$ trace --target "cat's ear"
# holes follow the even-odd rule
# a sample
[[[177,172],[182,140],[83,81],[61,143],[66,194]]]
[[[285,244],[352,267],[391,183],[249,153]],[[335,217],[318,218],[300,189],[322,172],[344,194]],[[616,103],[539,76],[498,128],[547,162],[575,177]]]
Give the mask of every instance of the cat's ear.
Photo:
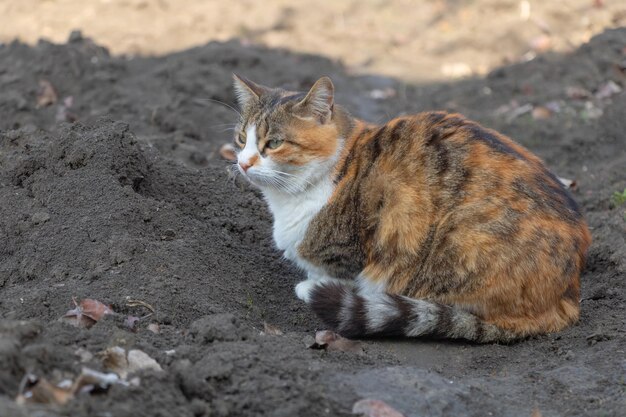
[[[331,119],[334,105],[334,87],[330,78],[325,76],[319,79],[312,87],[305,98],[301,102],[296,105],[297,109],[301,114],[314,117],[322,124],[328,123]]]
[[[234,73],[233,76],[233,84],[237,100],[240,107],[243,108],[254,102],[258,101],[261,96],[268,91],[268,89]]]

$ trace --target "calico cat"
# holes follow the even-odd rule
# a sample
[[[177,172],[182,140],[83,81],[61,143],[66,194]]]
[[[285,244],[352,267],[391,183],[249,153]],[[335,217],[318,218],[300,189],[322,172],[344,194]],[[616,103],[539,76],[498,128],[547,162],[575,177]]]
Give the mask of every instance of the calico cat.
[[[381,126],[365,123],[334,103],[334,87],[329,77],[320,78],[306,94],[265,87],[234,75],[234,87],[242,112],[235,136],[239,172],[261,189],[274,218],[273,235],[277,247],[309,276],[295,287],[296,296],[308,303],[325,324],[346,337],[373,336],[432,336],[467,339],[478,342],[509,342],[526,336],[558,331],[575,322],[579,315],[579,278],[591,238],[576,202],[539,158],[509,138],[456,114],[429,112],[396,118]]]

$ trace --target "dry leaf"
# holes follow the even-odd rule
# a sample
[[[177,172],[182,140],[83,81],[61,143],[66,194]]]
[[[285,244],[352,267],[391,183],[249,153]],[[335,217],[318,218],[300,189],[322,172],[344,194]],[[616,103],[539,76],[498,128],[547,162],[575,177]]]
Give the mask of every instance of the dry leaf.
[[[107,374],[92,370],[88,368],[83,368],[80,374],[73,383],[69,380],[65,380],[55,386],[44,378],[39,378],[32,374],[27,374],[21,382],[16,402],[21,405],[31,403],[63,405],[75,397],[76,393],[87,392],[92,392],[95,390],[106,390],[111,384],[132,385],[138,385],[139,381],[132,380],[130,384],[125,381],[120,379],[117,374],[111,373]]]
[[[68,312],[61,318],[70,324],[79,327],[83,327],[90,328],[106,314],[112,314],[113,310],[108,306],[94,299],[85,299],[78,303],[73,297],[73,301],[76,307]]]
[[[535,407],[532,411],[531,416],[532,417],[542,417],[542,414],[539,409]]]
[[[62,405],[68,402],[73,396],[73,392],[69,389],[56,386],[48,381],[44,378],[37,378],[35,375],[29,374],[25,376],[20,387],[20,392],[15,400],[19,404],[33,403],[46,404],[53,404]]]
[[[532,114],[533,119],[538,120],[543,120],[551,118],[553,114],[552,110],[551,110],[546,107],[540,106],[538,106],[533,109],[531,114]]]
[[[277,327],[264,322],[264,329],[261,333],[261,335],[283,335],[283,332]]]
[[[317,331],[315,337],[315,342],[321,346],[326,345],[337,340],[337,339],[341,337],[341,336],[336,333],[332,331],[327,330],[323,330],[321,331]]]
[[[38,108],[44,107],[53,104],[57,102],[58,96],[55,89],[49,81],[43,79],[39,81],[39,87],[37,95],[36,106]]]
[[[72,386],[72,391],[74,394],[80,392],[91,392],[97,389],[104,390],[108,389],[108,387],[114,384],[129,385],[126,381],[122,380],[114,373],[104,373],[83,367],[81,373]]]
[[[352,413],[362,415],[366,417],[405,417],[404,414],[396,410],[384,402],[380,400],[370,399],[363,399],[356,402],[353,406]]]
[[[115,346],[107,349],[100,354],[102,358],[102,363],[104,367],[118,375],[121,379],[126,380],[129,374],[135,372],[142,370],[146,370],[163,371],[159,363],[141,350],[133,349],[127,352],[123,347]]]
[[[118,346],[114,346],[109,348],[98,354],[102,359],[102,364],[104,368],[115,373],[123,379],[126,379],[128,372],[129,365],[125,349]]]
[[[140,318],[135,316],[127,316],[124,322],[125,327],[132,331],[136,331],[136,324],[139,322]]]
[[[222,158],[233,162],[237,160],[237,155],[235,147],[231,144],[225,144],[223,145],[222,145],[219,152]]]
[[[330,351],[340,351],[359,354],[364,354],[362,347],[360,342],[349,340],[332,331],[326,330],[316,332],[315,341],[309,348],[316,349],[324,349]]]
[[[153,306],[144,301],[130,298],[131,297],[126,297],[126,306],[131,307],[135,307],[140,306],[144,307],[149,310],[153,313],[155,313],[155,310]]]

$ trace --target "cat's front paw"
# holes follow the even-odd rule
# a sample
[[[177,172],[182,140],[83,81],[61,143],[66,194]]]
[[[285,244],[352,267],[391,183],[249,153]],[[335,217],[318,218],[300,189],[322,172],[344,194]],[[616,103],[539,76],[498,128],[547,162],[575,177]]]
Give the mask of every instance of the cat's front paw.
[[[295,288],[295,292],[297,297],[306,303],[309,303],[311,298],[311,294],[314,288],[320,281],[308,279],[297,284]]]

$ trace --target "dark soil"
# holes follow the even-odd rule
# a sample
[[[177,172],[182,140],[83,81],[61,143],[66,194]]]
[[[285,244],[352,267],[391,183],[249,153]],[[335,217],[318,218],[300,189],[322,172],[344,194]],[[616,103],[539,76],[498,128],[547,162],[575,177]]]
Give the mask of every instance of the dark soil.
[[[349,416],[353,402],[364,397],[384,400],[409,416],[529,416],[535,407],[545,416],[619,416],[626,410],[626,206],[611,202],[612,194],[626,187],[626,28],[605,32],[570,55],[546,54],[529,62],[495,70],[485,78],[438,85],[411,85],[378,76],[351,76],[339,65],[324,58],[242,45],[238,42],[216,43],[159,58],[111,57],[107,51],[75,33],[64,46],[41,42],[33,47],[17,43],[0,46],[0,416]],[[577,180],[574,195],[585,211],[594,239],[583,279],[581,322],[561,333],[534,338],[511,346],[420,340],[377,340],[364,342],[365,355],[307,349],[307,343],[320,324],[295,296],[292,287],[303,277],[272,247],[271,220],[258,191],[228,178],[227,163],[217,156],[220,145],[231,140],[227,125],[237,120],[233,111],[215,102],[234,103],[230,78],[233,71],[268,85],[304,89],[323,73],[334,78],[338,101],[366,120],[381,121],[404,112],[437,109],[455,110],[510,135],[541,156],[559,176]],[[97,356],[82,363],[76,352],[79,347],[94,354],[113,345],[142,349],[160,363],[165,372],[142,372],[140,387],[114,387],[104,394],[81,395],[64,406],[19,406],[14,403],[21,378],[29,371],[55,382],[79,374],[81,366],[103,369]],[[119,315],[107,316],[90,329],[78,329],[58,320],[72,306],[72,296],[108,302]],[[141,308],[127,306],[126,297],[147,302],[157,310],[132,333],[124,326],[123,316],[146,314]],[[49,80],[60,96],[57,104],[36,108],[38,81]],[[548,118],[519,110],[527,104],[553,109]],[[260,335],[264,321],[282,329],[284,336]],[[398,93],[390,99],[376,100],[370,91],[389,89]],[[610,80],[623,91],[603,95]],[[160,323],[161,334],[146,330],[149,321]],[[61,103],[70,96],[73,103],[68,109]]]

